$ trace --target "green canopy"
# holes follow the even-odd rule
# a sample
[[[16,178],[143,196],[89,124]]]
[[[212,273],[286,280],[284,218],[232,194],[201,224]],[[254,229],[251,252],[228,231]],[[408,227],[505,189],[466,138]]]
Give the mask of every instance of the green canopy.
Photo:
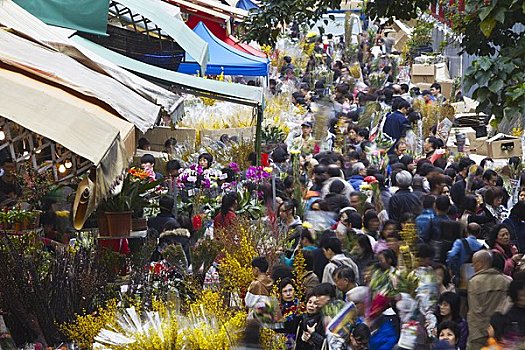
[[[83,47],[104,58],[112,63],[146,78],[170,84],[174,84],[180,92],[199,93],[234,102],[252,106],[261,106],[263,103],[263,93],[262,88],[201,78],[176,72],[150,65],[133,59],[110,50],[84,38],[75,35],[70,39],[78,44],[79,49]]]
[[[13,0],[19,5],[32,14],[48,24],[94,34],[101,35],[106,35],[106,31],[108,18],[109,0]]]

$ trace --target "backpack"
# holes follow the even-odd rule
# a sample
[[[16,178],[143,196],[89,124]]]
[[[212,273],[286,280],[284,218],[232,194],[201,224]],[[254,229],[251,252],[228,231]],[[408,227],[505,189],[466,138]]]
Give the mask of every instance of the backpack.
[[[467,261],[463,263],[460,267],[460,272],[458,289],[463,290],[467,290],[468,283],[469,279],[473,276],[475,272],[472,264],[472,260],[473,252],[466,238],[462,238],[461,241],[465,250],[467,254]]]

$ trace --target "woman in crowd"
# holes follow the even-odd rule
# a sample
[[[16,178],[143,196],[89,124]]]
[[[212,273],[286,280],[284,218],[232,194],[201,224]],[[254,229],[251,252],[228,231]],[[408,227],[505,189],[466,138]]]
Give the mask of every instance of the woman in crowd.
[[[503,271],[506,275],[511,276],[514,272],[517,260],[521,259],[521,255],[518,255],[518,251],[515,245],[511,243],[511,233],[508,227],[504,224],[500,224],[493,227],[488,238],[487,242],[489,247],[495,255],[497,254],[503,257],[505,262]]]

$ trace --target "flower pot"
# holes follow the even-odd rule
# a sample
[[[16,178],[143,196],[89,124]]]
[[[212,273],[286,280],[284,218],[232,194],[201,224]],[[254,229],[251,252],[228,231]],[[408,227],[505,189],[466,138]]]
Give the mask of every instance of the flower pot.
[[[132,231],[142,231],[147,230],[147,219],[145,218],[133,218],[132,221]]]
[[[130,235],[132,224],[132,211],[128,211],[126,212],[105,212],[108,230],[109,236],[114,237],[125,237]]]

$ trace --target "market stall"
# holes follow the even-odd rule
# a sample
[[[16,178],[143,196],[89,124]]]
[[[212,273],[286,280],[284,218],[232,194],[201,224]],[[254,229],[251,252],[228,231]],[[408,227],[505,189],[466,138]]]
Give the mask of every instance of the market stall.
[[[232,47],[219,39],[201,22],[194,29],[195,33],[208,43],[210,54],[210,59],[207,66],[206,74],[211,75],[218,75],[222,74],[227,75],[258,76],[267,76],[269,69],[269,63],[267,59],[254,56],[240,51]],[[180,64],[178,72],[187,74],[194,74],[198,71],[198,67],[192,58],[187,56],[185,62]]]

